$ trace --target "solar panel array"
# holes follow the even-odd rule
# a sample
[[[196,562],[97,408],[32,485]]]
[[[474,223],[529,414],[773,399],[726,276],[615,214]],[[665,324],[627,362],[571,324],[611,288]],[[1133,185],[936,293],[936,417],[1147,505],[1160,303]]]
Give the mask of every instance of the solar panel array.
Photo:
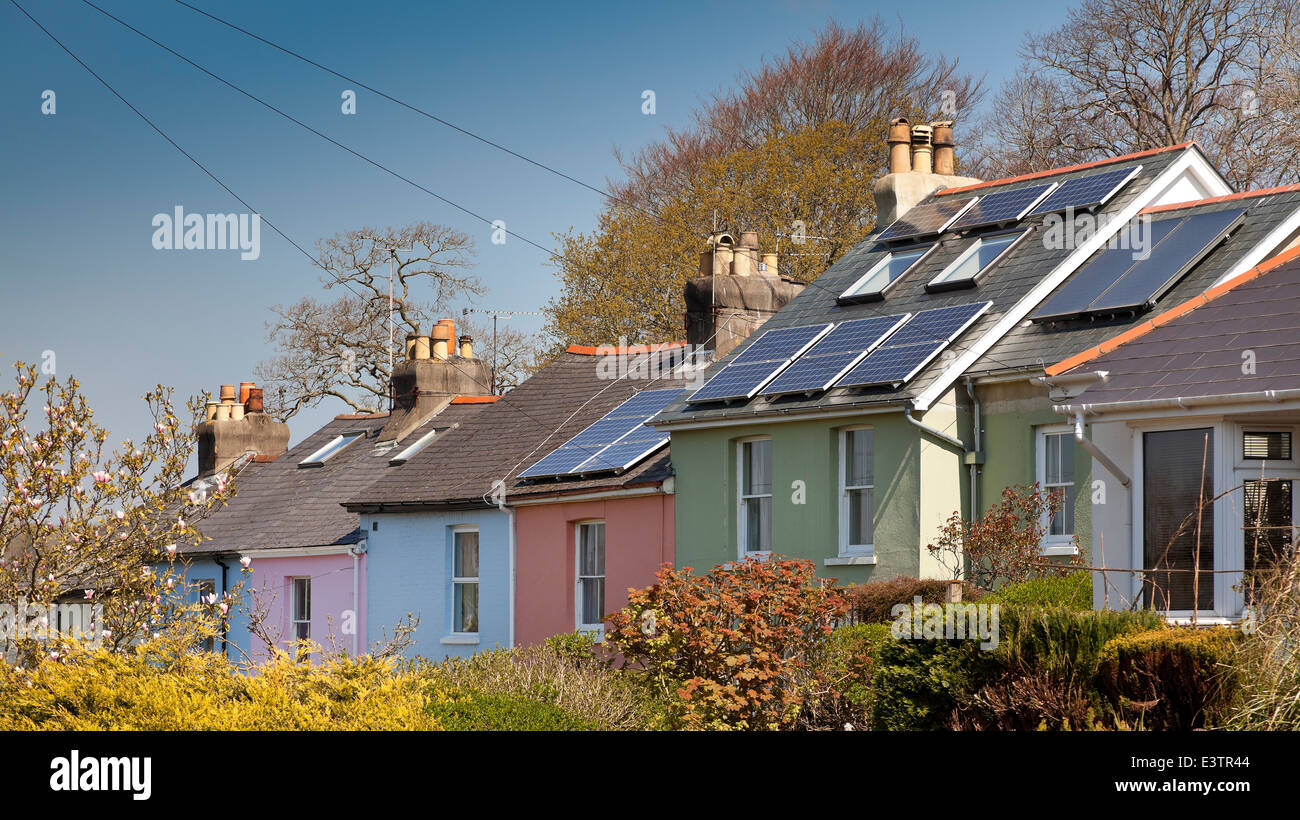
[[[1104,204],[1141,170],[1142,166],[1138,165],[1075,178],[1063,182],[1045,199],[1029,212],[1029,216],[1042,215],[1064,211],[1068,208],[1078,210],[1096,207]]]
[[[1117,247],[1104,249],[1082,268],[1035,313],[1032,319],[1036,321],[1060,320],[1094,313],[1107,313],[1142,309],[1162,296],[1219,243],[1239,223],[1244,210],[1225,210],[1151,222],[1148,250],[1145,255],[1132,248]]]
[[[761,391],[765,395],[777,395],[825,390],[875,348],[909,318],[911,314],[897,314],[841,322]]]
[[[975,201],[974,197],[947,199],[916,206],[907,211],[905,215],[896,220],[877,237],[878,240],[891,242],[941,234]]]
[[[690,403],[747,399],[752,397],[832,328],[832,323],[769,330],[761,335],[724,368],[687,399]]]
[[[675,389],[641,391],[611,411],[564,444],[535,463],[520,474],[521,478],[545,477],[627,469],[666,444],[669,439],[668,435],[645,426],[646,422],[680,397],[683,391]]]
[[[1055,187],[1055,183],[1047,183],[1019,187],[982,196],[955,221],[949,226],[947,230],[962,230],[1014,222],[1020,220],[1041,198]]]
[[[991,301],[928,310],[917,313],[884,341],[881,345],[835,382],[835,387],[858,387],[901,384],[908,381],[979,317],[991,307]]]

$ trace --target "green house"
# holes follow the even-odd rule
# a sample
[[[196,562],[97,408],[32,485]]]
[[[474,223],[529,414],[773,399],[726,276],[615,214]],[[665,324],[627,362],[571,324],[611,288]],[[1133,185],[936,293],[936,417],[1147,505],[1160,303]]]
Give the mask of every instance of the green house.
[[[883,228],[853,249],[709,368],[689,392],[650,423],[670,433],[676,485],[676,561],[699,571],[747,556],[775,553],[814,561],[822,574],[850,584],[900,575],[943,578],[949,573],[926,549],[954,511],[968,518],[998,503],[1004,486],[1036,483],[1064,494],[1067,508],[1048,523],[1042,550],[1048,556],[1091,550],[1091,504],[1104,502],[1109,474],[1093,462],[1085,425],[1082,439],[1054,406],[1072,391],[1070,380],[1045,379],[1045,369],[1245,270],[1295,238],[1300,193],[1236,195],[1193,143],[1023,177],[983,183],[931,173],[923,136],[908,152],[894,150],[890,173],[875,186]],[[1189,213],[1212,216],[1178,230]]]

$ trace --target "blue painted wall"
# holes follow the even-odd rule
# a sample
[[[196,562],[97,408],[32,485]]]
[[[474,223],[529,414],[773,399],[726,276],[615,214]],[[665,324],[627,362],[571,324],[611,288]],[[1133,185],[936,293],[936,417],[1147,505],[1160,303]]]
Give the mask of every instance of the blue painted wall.
[[[410,612],[420,616],[414,644],[406,653],[438,661],[447,656],[468,656],[480,651],[510,646],[510,593],[509,516],[497,509],[454,512],[418,512],[363,515],[361,521],[369,543],[366,560],[367,602],[366,630],[369,645],[392,636],[394,627]],[[451,581],[453,526],[472,525],[479,529],[479,630],[477,643],[453,643]]]
[[[176,562],[177,581],[178,587],[183,581],[188,588],[202,580],[212,580],[216,594],[220,596],[230,588],[237,586],[244,578],[237,556],[228,556],[220,559],[227,564],[225,581],[228,586],[223,586],[223,569],[212,557],[200,556],[192,558],[187,556]],[[244,657],[236,647],[247,653],[251,650],[252,638],[247,625],[247,613],[239,606],[232,609],[226,641],[231,644],[226,655],[236,662]],[[196,593],[190,590],[188,601],[196,600]]]

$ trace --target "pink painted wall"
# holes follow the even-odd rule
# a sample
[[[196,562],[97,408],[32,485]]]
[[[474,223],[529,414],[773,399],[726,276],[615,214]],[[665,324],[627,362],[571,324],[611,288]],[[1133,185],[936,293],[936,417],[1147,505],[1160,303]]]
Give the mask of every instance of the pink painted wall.
[[[673,563],[675,554],[674,496],[659,494],[580,502],[562,502],[516,507],[516,644],[537,643],[551,636],[576,630],[575,602],[576,582],[575,527],[580,521],[603,520],[606,525],[606,611],[613,612],[626,605],[628,588],[642,588],[652,583],[657,570],[665,563]]]
[[[366,600],[365,555],[358,562],[358,600],[353,601],[353,558],[345,553],[338,554],[291,557],[259,557],[252,560],[251,577],[247,577],[243,600],[248,603],[252,598],[267,608],[266,620],[271,637],[280,637],[280,646],[287,649],[293,639],[290,579],[297,577],[311,577],[311,639],[326,649],[330,647],[329,636],[333,634],[336,645],[352,653],[353,636],[344,632],[345,615],[352,610],[357,633],[357,646],[361,654],[367,650],[365,624]],[[250,636],[249,643],[254,659],[263,660],[267,654],[264,642]]]

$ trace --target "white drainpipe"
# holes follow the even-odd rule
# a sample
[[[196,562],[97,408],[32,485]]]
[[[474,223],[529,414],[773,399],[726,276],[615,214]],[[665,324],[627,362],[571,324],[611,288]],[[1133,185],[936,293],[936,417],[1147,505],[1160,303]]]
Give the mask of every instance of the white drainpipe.
[[[353,657],[358,657],[359,629],[360,625],[359,598],[359,564],[360,558],[367,550],[367,539],[363,537],[356,546],[348,548],[348,554],[353,558],[353,612],[356,620],[352,642]]]
[[[515,615],[516,579],[515,509],[505,507],[504,490],[496,506],[508,515],[508,547],[510,588],[508,606],[508,648],[513,648],[515,644]]]

